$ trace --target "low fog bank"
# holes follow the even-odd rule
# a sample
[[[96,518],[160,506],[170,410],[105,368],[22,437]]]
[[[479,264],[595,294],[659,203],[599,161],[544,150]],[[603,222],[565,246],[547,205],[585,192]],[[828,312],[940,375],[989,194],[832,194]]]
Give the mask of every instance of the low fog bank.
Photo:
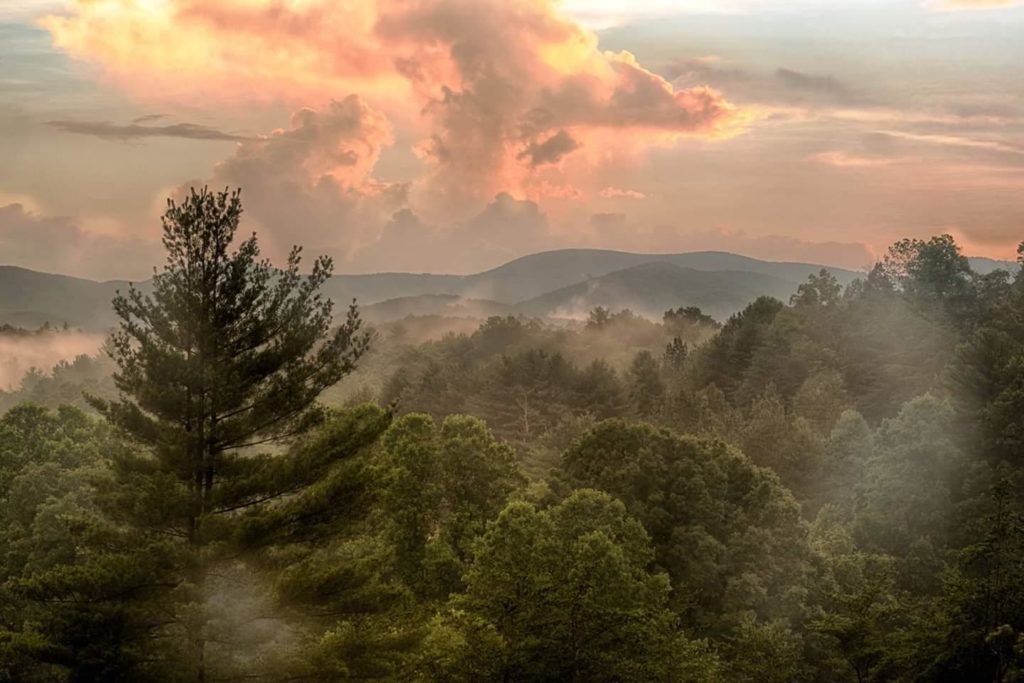
[[[105,340],[104,335],[73,330],[56,330],[44,328],[36,331],[27,331],[15,329],[0,331],[0,356],[3,360],[0,364],[0,390],[9,391],[18,388],[27,372],[34,368],[46,372],[62,361],[70,361],[81,355],[94,355],[99,351]]]

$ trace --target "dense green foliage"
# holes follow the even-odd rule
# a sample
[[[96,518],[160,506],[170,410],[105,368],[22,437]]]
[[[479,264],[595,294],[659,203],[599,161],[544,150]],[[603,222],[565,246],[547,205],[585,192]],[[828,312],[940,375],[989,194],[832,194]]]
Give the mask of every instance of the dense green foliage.
[[[167,212],[168,263],[149,298],[133,292],[114,303],[123,323],[109,347],[113,362],[82,357],[47,374],[34,372],[7,395],[0,421],[0,681],[322,680],[704,682],[1018,681],[1024,672],[1024,275],[976,275],[950,237],[900,241],[873,271],[844,289],[825,271],[808,279],[787,303],[762,297],[721,325],[691,306],[668,311],[660,322],[601,308],[576,325],[496,317],[467,332],[464,322],[412,318],[365,335],[354,308],[339,327],[318,291],[330,264],[319,260],[308,278],[299,277],[297,252],[283,272],[258,260],[254,239],[231,249],[240,210],[236,195],[198,193]]]

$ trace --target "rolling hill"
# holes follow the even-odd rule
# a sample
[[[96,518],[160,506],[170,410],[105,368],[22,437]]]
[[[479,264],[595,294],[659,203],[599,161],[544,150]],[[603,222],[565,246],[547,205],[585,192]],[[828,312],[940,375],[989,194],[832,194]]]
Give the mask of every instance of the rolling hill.
[[[598,304],[613,309],[629,308],[654,318],[670,307],[695,305],[722,319],[763,294],[786,300],[808,276],[824,267],[845,285],[860,274],[850,270],[805,263],[764,261],[730,253],[709,251],[672,254],[643,254],[594,249],[572,249],[544,252],[516,259],[496,268],[471,275],[392,273],[333,276],[325,285],[325,292],[342,306],[356,298],[368,320],[380,323],[413,314],[484,318],[490,315],[517,314],[546,317],[579,317]],[[57,325],[64,323],[90,331],[104,331],[117,322],[109,304],[116,291],[128,288],[125,281],[97,282],[79,278],[37,272],[13,266],[0,266],[0,323],[32,328],[47,322]],[[972,265],[982,274],[998,268],[1015,269],[1015,263],[972,258]]]
[[[100,282],[60,275],[43,273],[12,266],[0,266],[0,322],[27,328],[36,327],[46,322],[59,325],[65,322],[72,326],[95,330],[105,329],[115,324],[116,318],[111,307],[111,301],[118,289],[125,290],[128,283],[118,281]]]
[[[327,286],[327,291],[335,300],[346,301],[356,298],[361,304],[372,304],[394,298],[417,296],[425,293],[448,294],[509,304],[527,301],[547,293],[619,271],[650,263],[665,263],[699,271],[735,271],[769,275],[792,283],[794,289],[811,274],[826,266],[802,263],[768,262],[724,252],[694,252],[674,254],[644,254],[592,249],[567,249],[539,253],[519,258],[491,270],[464,276],[397,273],[335,276]],[[843,284],[851,283],[860,273],[839,268],[825,267]]]
[[[370,322],[386,322],[400,319],[412,315],[428,315],[458,318],[468,318],[485,319],[491,316],[516,315],[519,311],[515,306],[487,300],[473,299],[451,294],[424,294],[417,296],[400,297],[359,307],[363,318]]]
[[[525,315],[554,318],[581,318],[598,305],[614,310],[629,309],[646,317],[659,318],[665,310],[682,306],[697,306],[717,319],[723,320],[760,296],[767,295],[786,300],[795,290],[797,285],[786,279],[764,273],[736,271],[704,271],[679,266],[669,262],[652,262],[617,271],[550,292],[522,303],[517,308]]]
[[[466,276],[401,273],[333,276],[325,285],[325,292],[341,305],[356,298],[368,320],[379,323],[412,314],[483,318],[490,315],[517,314],[557,317],[579,317],[580,311],[600,304],[613,308],[631,308],[646,315],[659,316],[667,307],[695,304],[718,316],[727,316],[761,294],[787,298],[807,276],[823,267],[813,264],[769,262],[722,252],[698,252],[678,254],[641,254],[591,249],[578,249],[544,252],[520,258],[491,270]],[[0,322],[26,327],[64,323],[87,330],[105,330],[116,322],[109,303],[117,290],[129,286],[125,281],[96,282],[79,278],[41,273],[11,266],[0,266]],[[841,269],[828,268],[842,283],[852,281],[857,273]]]

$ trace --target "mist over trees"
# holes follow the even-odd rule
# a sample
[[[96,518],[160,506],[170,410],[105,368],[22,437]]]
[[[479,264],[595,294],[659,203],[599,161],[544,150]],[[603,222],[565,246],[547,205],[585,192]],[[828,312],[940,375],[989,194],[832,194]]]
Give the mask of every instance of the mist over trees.
[[[519,317],[493,317],[472,327],[420,316],[368,330],[354,305],[340,317],[320,291],[332,264],[319,258],[304,276],[297,248],[282,270],[260,259],[256,238],[239,238],[240,196],[202,191],[168,207],[163,221],[167,261],[150,294],[126,291],[112,303],[121,323],[108,342],[108,358],[82,358],[28,377],[0,399],[0,681],[607,681],[722,682],[1017,681],[1024,675],[1024,274],[977,274],[950,236],[898,242],[866,276],[843,288],[826,270],[811,276],[787,302],[761,297],[724,322],[681,304],[656,321],[599,307],[576,327]]]

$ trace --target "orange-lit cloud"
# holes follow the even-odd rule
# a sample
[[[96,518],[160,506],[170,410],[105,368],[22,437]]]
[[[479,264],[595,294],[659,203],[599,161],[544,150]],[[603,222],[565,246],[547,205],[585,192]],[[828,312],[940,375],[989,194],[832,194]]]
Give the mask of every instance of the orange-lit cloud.
[[[644,193],[636,190],[614,187],[606,187],[600,192],[601,197],[608,199],[618,198],[633,199],[644,199],[648,196]]]
[[[73,57],[100,65],[109,77],[137,96],[160,99],[185,90],[222,100],[263,98],[316,107],[354,92],[420,141],[415,149],[428,168],[410,191],[424,212],[467,217],[502,190],[529,196],[532,187],[575,185],[574,179],[537,178],[591,147],[662,144],[682,137],[725,138],[742,131],[751,118],[713,89],[699,86],[680,89],[639,64],[629,52],[602,52],[593,33],[562,13],[554,0],[246,0],[73,0],[68,13],[42,19],[57,46]]]
[[[809,158],[813,161],[830,166],[842,168],[871,168],[892,165],[906,160],[899,158],[869,157],[838,150],[819,153]]]

